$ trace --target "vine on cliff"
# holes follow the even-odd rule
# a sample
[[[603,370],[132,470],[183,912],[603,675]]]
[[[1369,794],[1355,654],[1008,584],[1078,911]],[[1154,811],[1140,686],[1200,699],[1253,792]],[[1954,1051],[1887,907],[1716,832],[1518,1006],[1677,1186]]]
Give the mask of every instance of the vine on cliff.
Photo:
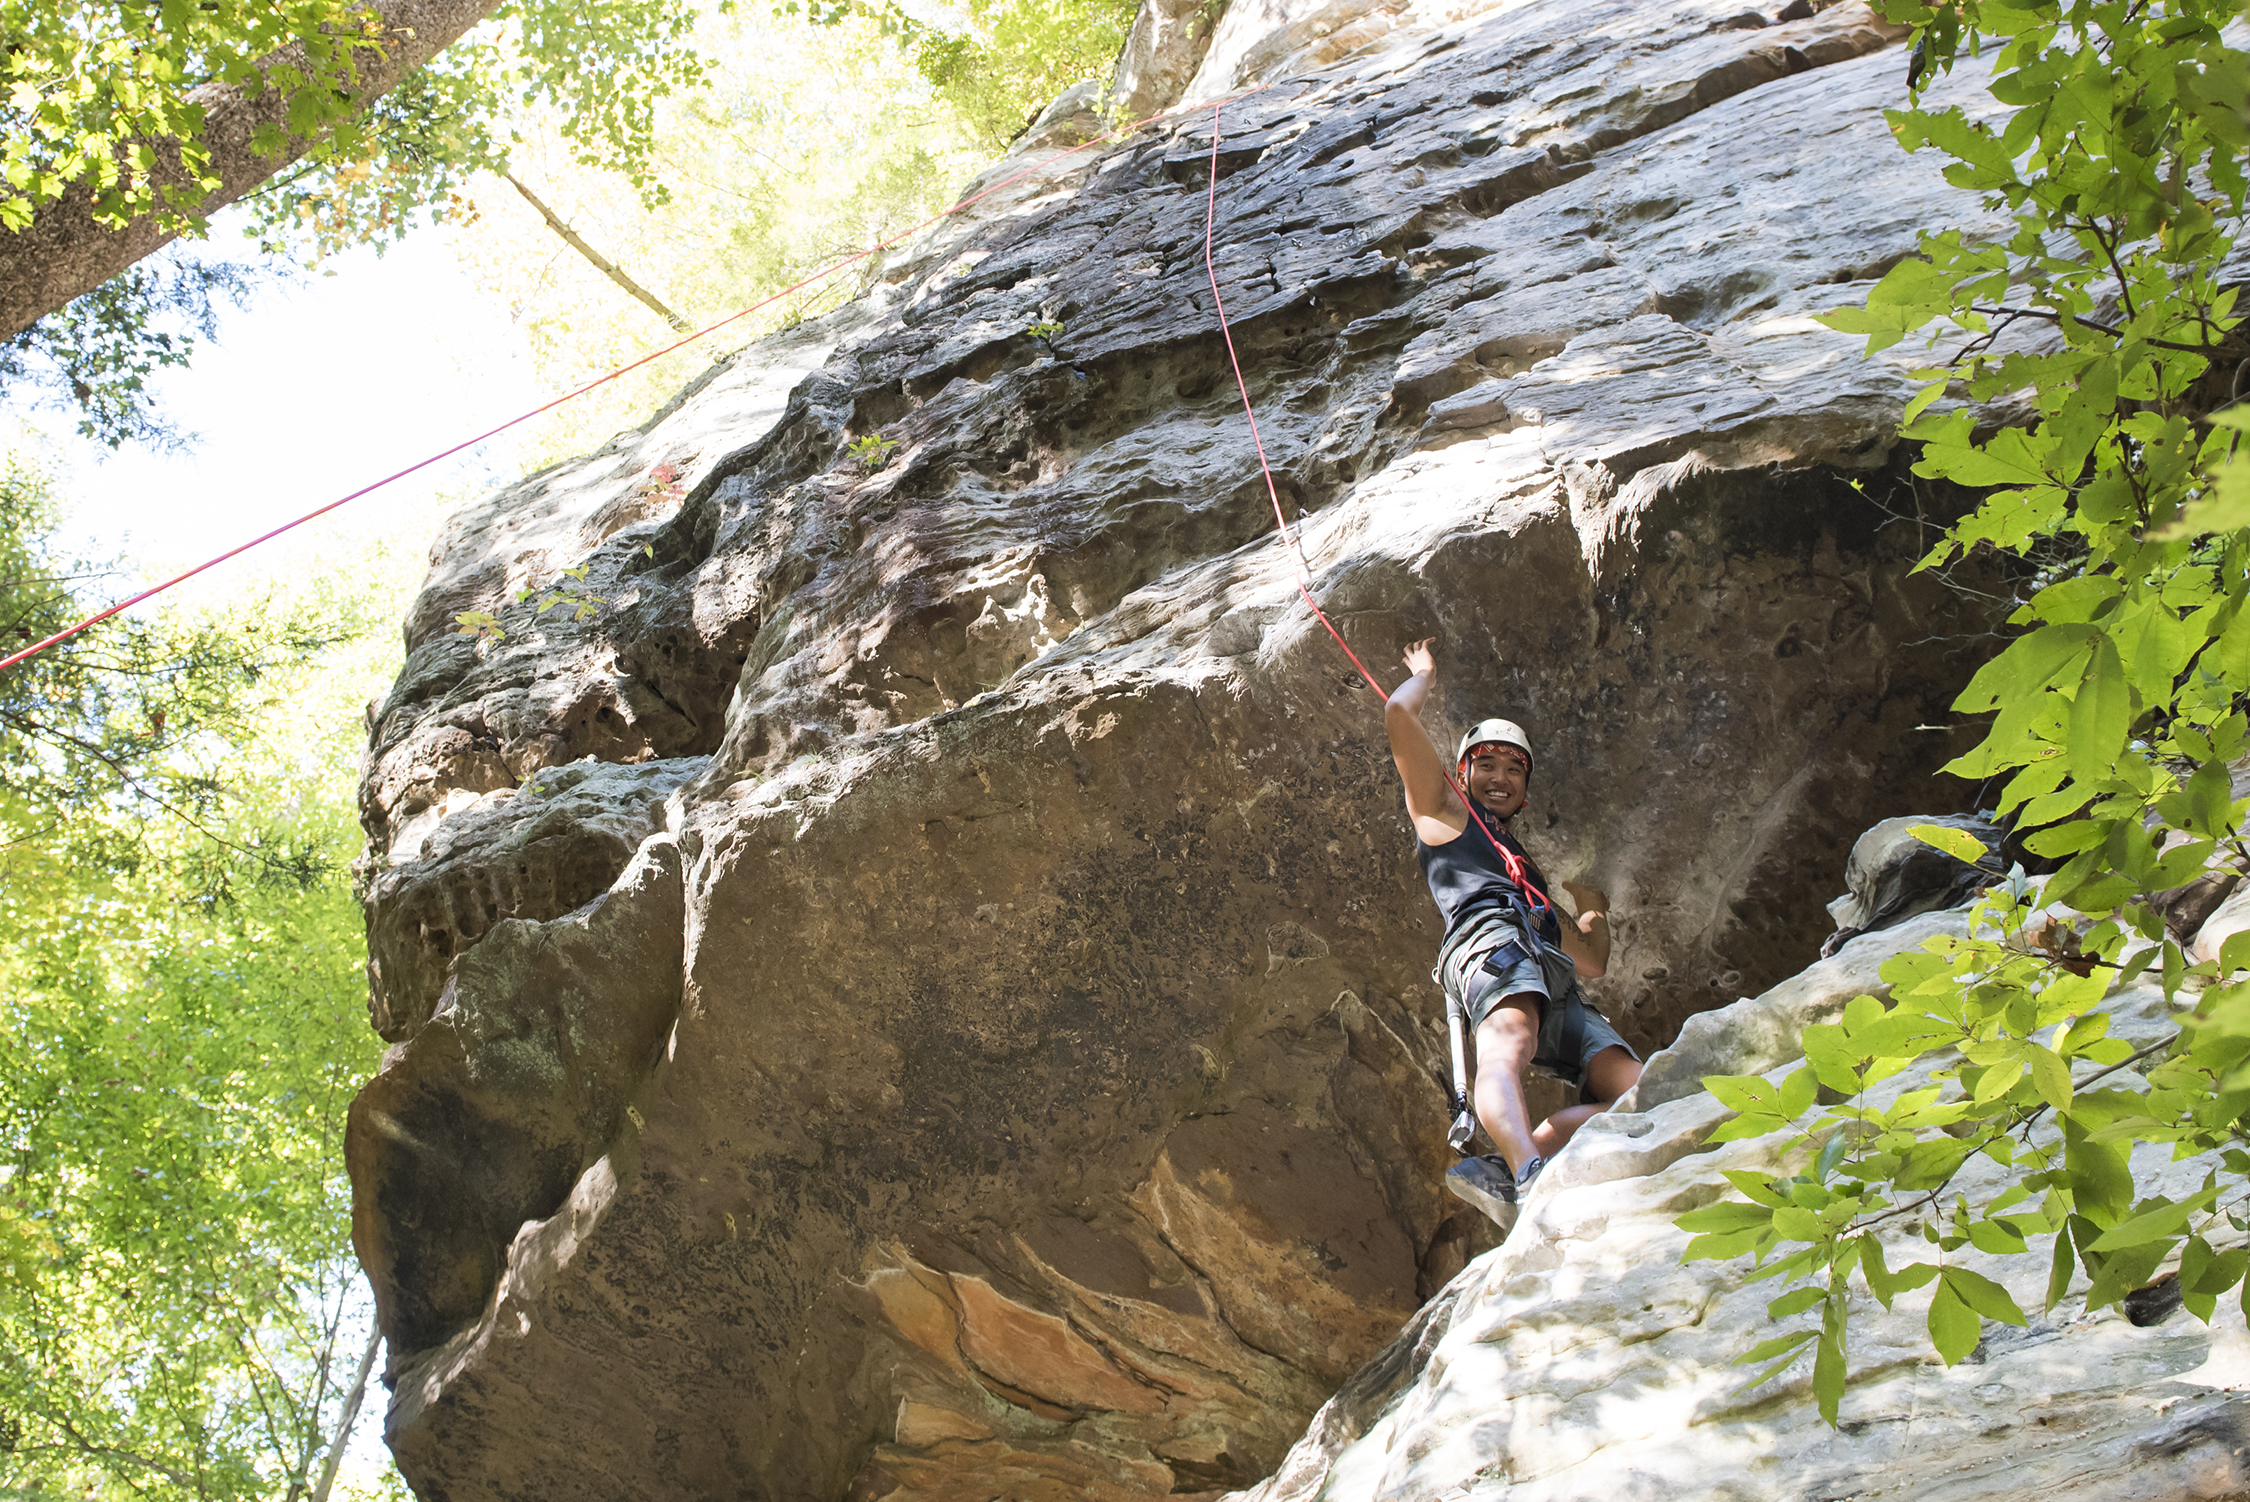
[[[2011,213],[2015,232],[1993,244],[1933,231],[1855,307],[1824,320],[1880,350],[1933,326],[1954,341],[1906,413],[1921,474],[1986,493],[1921,564],[1931,568],[1975,549],[2019,554],[2038,569],[2013,622],[2023,628],[1965,689],[1955,708],[1992,717],[1984,740],[1947,770],[1993,782],[2031,852],[2064,863],[2042,886],[2017,874],[1976,903],[1966,939],[1939,939],[1882,967],[1890,999],[1863,996],[1804,1036],[1805,1062],[1784,1078],[1712,1077],[1706,1086],[1736,1114],[1713,1140],[1786,1133],[1798,1174],[1728,1173],[1743,1196],[1685,1215],[1686,1259],[1754,1257],[1754,1276],[1796,1285],[1767,1306],[1774,1320],[1813,1319],[1748,1351],[1755,1387],[1814,1350],[1813,1392],[1832,1424],[1846,1385],[1847,1296],[1856,1279],[1886,1307],[1903,1291],[1932,1286],[1927,1333],[1948,1365],[1970,1356],[1987,1320],[2027,1323],[2005,1287],[1947,1257],[1965,1246],[1996,1255],[2048,1250],[2047,1310],[2063,1301],[2083,1268],[2088,1311],[2119,1303],[2173,1259],[2185,1307],[2208,1322],[2231,1293],[2250,1306],[2250,932],[2199,956],[2167,929],[2158,898],[2217,871],[2250,870],[2230,769],[2250,744],[2250,457],[2243,453],[2250,345],[2221,272],[2244,221],[2250,56],[2222,35],[2240,0],[2072,0],[2068,3],[1880,0],[1886,15],[1913,28],[1908,107],[1887,116],[1902,147],[1948,155],[1947,179]],[[2105,994],[2146,977],[2161,982],[2175,1026],[2140,1050],[2110,1036]],[[2185,1199],[2142,1191],[2131,1157],[2140,1142],[2218,1164]],[[1922,88],[1952,67],[1991,67],[1994,123],[1922,103]],[[1934,1256],[1889,1267],[1877,1232],[1915,1227]],[[2005,399],[2027,404],[2031,421],[1986,431],[1973,414]],[[1925,837],[1972,861],[1984,850],[1965,835],[1929,828]],[[1919,1062],[1935,1084],[1884,1087]],[[1981,1155],[2002,1171],[1963,1175]]]

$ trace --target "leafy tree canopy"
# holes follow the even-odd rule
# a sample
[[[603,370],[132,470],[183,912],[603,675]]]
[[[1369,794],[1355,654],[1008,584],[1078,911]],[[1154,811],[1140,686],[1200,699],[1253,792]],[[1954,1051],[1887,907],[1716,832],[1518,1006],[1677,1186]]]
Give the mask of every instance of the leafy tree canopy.
[[[239,1499],[312,1495],[372,1317],[347,1250],[349,1199],[340,1143],[344,1105],[380,1050],[364,1023],[363,939],[346,863],[358,847],[352,780],[357,695],[379,680],[387,660],[366,631],[383,604],[366,585],[329,580],[299,596],[247,600],[219,610],[113,621],[0,677],[0,1488],[10,1495]],[[74,617],[104,573],[56,555],[49,485],[21,465],[0,476],[0,635],[18,642]]]
[[[19,226],[75,189],[88,191],[92,218],[110,227],[149,217],[193,238],[207,234],[206,196],[217,187],[201,137],[210,85],[286,99],[281,124],[262,127],[261,148],[288,164],[242,206],[263,257],[315,261],[357,244],[385,244],[426,223],[474,223],[474,183],[519,167],[527,143],[555,142],[572,176],[592,170],[615,181],[645,213],[661,210],[699,165],[661,147],[667,102],[743,92],[711,69],[730,39],[731,0],[700,7],[691,0],[507,0],[467,35],[370,104],[352,91],[357,70],[396,39],[380,5],[308,0],[281,6],[104,0],[55,9],[47,0],[0,0],[0,122],[0,226]],[[198,336],[210,338],[214,298],[240,299],[253,270],[175,255],[142,265],[0,343],[0,389],[35,390],[77,413],[80,432],[108,444],[176,438],[146,401],[145,381],[157,368],[185,364]],[[816,4],[804,16],[831,26],[848,20],[888,36],[928,85],[941,130],[979,153],[994,153],[1064,87],[1108,70],[1135,10],[1129,0],[973,0],[950,28],[912,17],[895,4]],[[914,164],[895,153],[875,174],[932,173],[933,181],[888,189],[890,198],[939,199],[956,164],[942,144]],[[832,110],[823,117],[831,138],[902,134],[895,98],[866,114]],[[787,84],[768,90],[766,112],[801,113]],[[768,235],[805,217],[769,209]],[[773,142],[777,162],[796,143]]]
[[[1804,1170],[1785,1178],[1736,1174],[1746,1198],[1689,1214],[1689,1258],[1755,1256],[1759,1275],[1799,1284],[1768,1307],[1792,1328],[1747,1353],[1773,1376],[1810,1352],[1814,1394],[1832,1423],[1846,1388],[1847,1294],[1857,1281],[1884,1303],[1927,1287],[1929,1337],[1947,1364],[1969,1356],[1987,1320],[2026,1321],[2006,1288],[1949,1258],[1962,1250],[2048,1257],[2047,1308],[2081,1290],[2088,1310],[2114,1305],[2170,1263],[2189,1309],[2205,1320],[2244,1283],[2250,1156],[2250,934],[2198,957],[2166,925],[2159,899],[2206,874],[2250,870],[2230,768],[2250,747],[2250,458],[2241,455],[2250,346],[2221,270],[2244,224],[2250,58],[2224,34],[2237,0],[1881,0],[1887,15],[1914,27],[1909,91],[1951,67],[1987,68],[2003,115],[1988,125],[1959,108],[1906,107],[1888,116],[1902,147],[1941,153],[1947,179],[2013,214],[2014,234],[1987,244],[1939,229],[1831,326],[1867,335],[1871,352],[1936,326],[1948,355],[1908,411],[1920,474],[1984,492],[1922,566],[1978,550],[2021,558],[2027,579],[2013,639],[1971,682],[1955,708],[1989,720],[1984,741],[1947,770],[1992,782],[2032,852],[2064,863],[2042,886],[2018,875],[1979,901],[1966,940],[1938,940],[1883,967],[1891,998],[1862,997],[1805,1036],[1806,1062],[1784,1080],[1713,1078],[1707,1085],[1738,1113],[1719,1139],[1782,1133]],[[2100,1002],[2115,985],[2160,983],[2176,1027],[2151,1049],[2112,1040]],[[2147,1143],[2212,1165],[2199,1191],[2176,1201],[2138,1183],[2155,1168]],[[1918,1227],[1931,1259],[1888,1268],[1875,1232],[1885,1222]],[[2028,399],[2034,421],[1986,431],[1967,405]],[[1982,1159],[2006,1170],[1990,1194],[1959,1189],[1964,1168]],[[1883,1087],[1913,1064],[1934,1067],[1937,1088]]]
[[[878,14],[893,28],[923,76],[938,89],[983,147],[998,152],[1046,105],[1070,86],[1108,71],[1122,49],[1138,5],[1111,0],[969,0],[969,28],[948,33],[915,21],[893,4]]]
[[[483,165],[504,148],[505,132],[493,128],[513,101],[553,103],[566,115],[571,141],[586,155],[660,194],[648,170],[649,125],[657,98],[703,77],[704,63],[687,46],[696,10],[673,0],[504,0],[478,29],[370,110],[354,89],[365,54],[380,53],[398,39],[378,6],[346,0],[94,0],[57,6],[50,0],[0,0],[6,132],[0,139],[0,225],[18,230],[78,182],[92,185],[91,217],[109,229],[153,215],[169,230],[203,233],[203,202],[219,183],[200,172],[212,153],[202,138],[211,86],[287,101],[283,119],[263,125],[252,149],[279,159],[302,144],[302,159],[313,172],[339,173],[370,202],[378,225],[442,201],[449,171]],[[162,169],[173,156],[187,169],[187,181],[167,182]]]
[[[551,109],[579,159],[618,173],[652,204],[665,196],[649,161],[656,101],[705,77],[705,64],[689,44],[698,13],[690,0],[504,0],[481,26],[371,103],[362,97],[361,74],[408,33],[374,6],[331,0],[238,4],[230,0],[100,0],[57,7],[48,0],[0,0],[0,229],[22,233],[39,217],[83,209],[89,234],[153,222],[164,235],[206,236],[208,208],[223,185],[206,131],[219,95],[277,102],[251,133],[249,156],[286,170],[248,202],[249,227],[267,254],[318,256],[370,240],[380,243],[448,213],[466,174],[506,168],[513,110]],[[81,432],[109,443],[169,436],[148,410],[142,383],[155,367],[185,363],[197,332],[209,337],[211,295],[238,293],[244,270],[180,257],[161,267],[137,267],[0,341],[0,387],[37,389],[79,411]],[[0,234],[0,258],[38,254]]]
[[[73,301],[37,325],[0,344],[0,390],[42,391],[54,404],[75,412],[79,435],[116,447],[132,440],[159,449],[179,448],[185,439],[148,401],[147,382],[159,369],[187,367],[200,340],[214,339],[220,306],[245,303],[260,277],[247,266],[190,257],[170,248]]]

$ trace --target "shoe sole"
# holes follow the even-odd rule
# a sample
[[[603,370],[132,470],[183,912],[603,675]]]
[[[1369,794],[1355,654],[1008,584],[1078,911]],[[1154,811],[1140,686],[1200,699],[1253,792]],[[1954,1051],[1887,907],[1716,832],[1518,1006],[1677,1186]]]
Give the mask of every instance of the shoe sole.
[[[1446,1174],[1445,1185],[1449,1192],[1478,1210],[1500,1227],[1504,1235],[1513,1229],[1521,1208],[1513,1199],[1505,1198],[1493,1188],[1494,1172],[1479,1159],[1469,1159],[1453,1166]]]

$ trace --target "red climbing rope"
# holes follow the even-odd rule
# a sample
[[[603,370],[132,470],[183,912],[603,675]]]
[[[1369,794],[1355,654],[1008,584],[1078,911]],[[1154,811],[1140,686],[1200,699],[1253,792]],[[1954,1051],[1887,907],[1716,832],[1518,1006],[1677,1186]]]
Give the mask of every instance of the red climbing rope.
[[[1136,132],[1150,124],[1192,106],[1175,106],[1065,149],[996,182],[886,240],[836,262],[807,277],[643,357],[269,531],[90,616],[73,625],[0,660],[0,671],[5,671],[119,613],[300,526],[568,402],[724,328],[773,303],[898,244],[1011,185],[1043,171],[1063,159]],[[1263,84],[1219,102],[1234,102],[1263,91]]]
[[[1313,596],[1311,569],[1298,535],[1284,513],[1231,334],[1216,273],[1214,253],[1216,186],[1219,177],[1220,109],[1228,100],[1214,101],[1206,217],[1205,260],[1216,313],[1281,537],[1294,552],[1298,568],[1297,588],[1308,607],[1378,697],[1388,702],[1389,693],[1359,658]],[[1513,882],[1538,909],[1551,909],[1551,900],[1528,877],[1525,860],[1501,841],[1477,814],[1460,780],[1449,770],[1445,778],[1495,850]]]

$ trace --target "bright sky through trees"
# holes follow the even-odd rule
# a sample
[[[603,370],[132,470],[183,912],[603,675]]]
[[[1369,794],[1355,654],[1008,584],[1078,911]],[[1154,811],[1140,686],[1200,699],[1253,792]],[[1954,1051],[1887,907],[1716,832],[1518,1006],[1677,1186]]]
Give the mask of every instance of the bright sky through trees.
[[[546,396],[506,315],[477,293],[442,240],[432,236],[406,242],[381,259],[365,249],[334,258],[322,274],[262,287],[250,307],[222,314],[220,339],[201,350],[192,369],[157,376],[158,401],[197,442],[173,454],[130,445],[116,451],[70,437],[67,413],[27,414],[54,438],[70,469],[64,495],[69,540],[100,556],[125,551],[137,565],[181,565],[200,561],[539,403]],[[411,551],[426,543],[442,493],[458,497],[517,473],[518,446],[503,438],[354,503],[266,556],[250,555],[198,582],[196,598],[231,592],[309,542],[390,537]],[[372,308],[398,309],[398,318],[368,318]]]

